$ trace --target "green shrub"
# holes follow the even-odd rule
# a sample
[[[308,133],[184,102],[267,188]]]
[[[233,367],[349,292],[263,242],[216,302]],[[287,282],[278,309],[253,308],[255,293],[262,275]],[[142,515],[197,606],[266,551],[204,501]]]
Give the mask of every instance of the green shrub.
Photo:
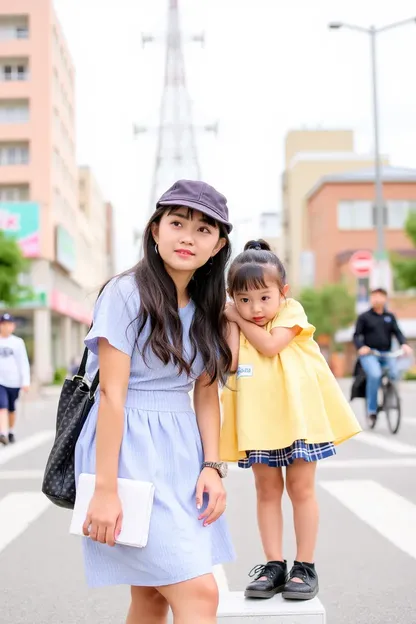
[[[64,382],[67,376],[68,370],[64,367],[59,367],[55,370],[54,374],[53,383],[55,385],[62,385]]]

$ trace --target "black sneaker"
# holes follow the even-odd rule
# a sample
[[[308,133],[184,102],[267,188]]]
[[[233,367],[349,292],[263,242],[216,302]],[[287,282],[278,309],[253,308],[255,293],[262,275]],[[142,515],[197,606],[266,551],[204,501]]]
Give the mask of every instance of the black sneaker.
[[[284,588],[282,594],[282,598],[290,600],[309,600],[313,598],[318,594],[319,588],[318,577],[313,564],[304,563],[295,561],[289,575],[289,579]],[[290,579],[297,578],[302,580],[301,584]]]
[[[5,445],[9,444],[8,443],[8,439],[4,434],[0,434],[0,444]]]
[[[282,591],[287,580],[287,561],[282,562],[269,562],[265,565],[260,565],[256,566],[250,571],[249,576],[255,576],[255,578],[247,587],[245,591],[245,597],[250,598],[270,598]]]
[[[9,433],[8,435],[8,439],[9,443],[13,443],[17,440],[15,440],[15,436],[14,433]]]

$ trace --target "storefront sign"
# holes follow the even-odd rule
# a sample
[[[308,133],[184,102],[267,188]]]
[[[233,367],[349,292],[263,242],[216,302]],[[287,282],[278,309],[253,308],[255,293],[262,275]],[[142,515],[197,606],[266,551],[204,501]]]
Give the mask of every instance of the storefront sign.
[[[76,263],[75,243],[74,240],[67,230],[60,225],[56,226],[56,259],[59,264],[68,271],[71,272],[75,269]]]
[[[52,310],[58,313],[71,318],[87,325],[91,324],[92,317],[91,312],[88,311],[84,305],[74,300],[64,293],[55,289],[53,289],[51,293],[50,302],[50,306]]]
[[[34,258],[40,256],[40,207],[38,203],[32,202],[0,202],[0,230],[4,231],[7,235],[15,238],[19,244],[25,257],[30,258]]]

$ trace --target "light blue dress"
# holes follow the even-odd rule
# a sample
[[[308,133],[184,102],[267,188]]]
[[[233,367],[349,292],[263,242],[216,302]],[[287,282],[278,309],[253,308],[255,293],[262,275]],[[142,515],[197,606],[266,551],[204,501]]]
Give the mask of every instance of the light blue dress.
[[[106,287],[95,306],[93,327],[86,338],[85,343],[92,353],[89,358],[87,375],[92,378],[98,366],[97,349],[99,337],[106,338],[114,347],[132,356],[130,377],[125,410],[124,431],[119,460],[119,477],[151,481],[155,487],[155,498],[151,519],[148,545],[142,549],[119,545],[110,547],[82,537],[87,581],[90,587],[124,584],[155,587],[177,583],[211,572],[214,565],[235,559],[224,515],[207,528],[198,519],[195,496],[196,485],[203,459],[202,445],[196,419],[189,396],[193,381],[203,373],[203,363],[199,354],[194,362],[191,379],[184,373],[180,374],[172,363],[165,365],[151,352],[146,352],[144,362],[141,351],[150,327],[145,329],[136,346],[140,299],[134,276],[129,275],[113,279]],[[75,463],[76,479],[81,472],[95,473],[95,434],[100,392],[76,444]],[[191,302],[179,312],[183,327],[184,354],[191,354],[189,334],[195,305]]]

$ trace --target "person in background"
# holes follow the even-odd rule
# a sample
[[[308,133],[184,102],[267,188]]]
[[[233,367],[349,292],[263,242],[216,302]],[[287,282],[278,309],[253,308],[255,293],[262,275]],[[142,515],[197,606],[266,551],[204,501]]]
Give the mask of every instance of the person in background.
[[[404,354],[410,356],[412,351],[399,327],[395,316],[387,310],[387,292],[382,288],[376,288],[370,294],[371,309],[358,316],[353,340],[357,350],[361,365],[367,377],[366,390],[367,409],[369,416],[375,422],[377,418],[377,397],[382,377],[382,367],[388,367],[390,379],[394,380],[398,378],[397,360],[393,358],[387,358],[386,354],[392,350],[392,337],[396,337],[403,350]],[[378,356],[370,352],[374,349],[382,354]]]
[[[28,391],[30,384],[30,368],[25,343],[21,338],[14,335],[16,325],[15,320],[9,313],[3,313],[0,317],[0,444],[6,445],[15,442],[15,435],[14,430],[16,418],[15,405],[21,389]]]

